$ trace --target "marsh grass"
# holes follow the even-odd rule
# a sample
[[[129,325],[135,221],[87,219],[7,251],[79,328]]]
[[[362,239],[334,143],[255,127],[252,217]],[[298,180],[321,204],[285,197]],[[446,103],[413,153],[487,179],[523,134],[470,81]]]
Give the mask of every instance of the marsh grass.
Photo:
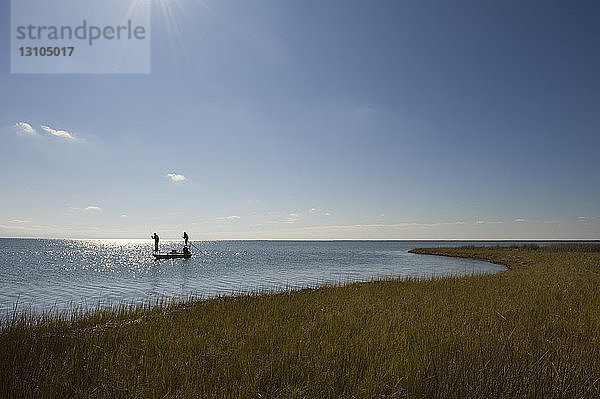
[[[510,270],[495,275],[378,281],[274,293],[250,294],[206,300],[171,301],[39,317],[19,313],[5,322],[0,332],[0,397],[208,397],[299,398],[303,397],[520,398],[591,398],[600,397],[600,253],[596,247],[568,247],[462,248],[436,248],[414,252],[483,259],[506,265]]]

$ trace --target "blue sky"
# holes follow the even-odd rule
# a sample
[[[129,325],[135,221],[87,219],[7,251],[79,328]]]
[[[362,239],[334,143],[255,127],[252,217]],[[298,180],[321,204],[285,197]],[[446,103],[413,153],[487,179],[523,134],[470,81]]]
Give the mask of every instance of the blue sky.
[[[485,1],[268,1],[152,0],[151,73],[138,75],[10,75],[9,4],[2,1],[3,34],[0,40],[0,167],[0,237],[148,238],[155,230],[165,238],[177,238],[186,229],[194,239],[600,239],[600,77],[600,4],[596,1],[491,2]]]

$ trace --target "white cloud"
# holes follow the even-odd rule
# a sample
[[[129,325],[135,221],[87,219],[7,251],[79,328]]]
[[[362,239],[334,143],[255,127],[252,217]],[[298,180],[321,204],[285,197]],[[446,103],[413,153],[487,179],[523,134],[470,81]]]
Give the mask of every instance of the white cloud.
[[[514,222],[521,223],[521,222],[525,222],[525,219],[521,218],[518,218],[514,220]]]
[[[29,124],[25,122],[19,122],[14,125],[15,131],[16,129],[17,134],[27,136],[37,136],[37,133],[35,129]]]
[[[83,209],[86,211],[101,211],[101,208],[97,206],[89,206]]]
[[[289,213],[288,217],[281,222],[285,223],[292,224],[297,222],[300,218],[300,214],[294,213]]]
[[[126,218],[129,216],[126,214],[121,214],[120,218],[121,217],[122,218]]]
[[[184,175],[180,174],[172,173],[168,173],[170,174],[165,175],[169,178],[174,182],[182,182],[186,180],[186,178]]]
[[[577,218],[577,222],[585,225],[589,224],[597,218],[594,216],[581,216]]]
[[[230,216],[222,217],[218,217],[215,219],[220,220],[233,221],[241,219],[240,218],[240,216],[234,215]]]
[[[75,137],[70,133],[64,130],[56,130],[52,128],[48,127],[50,126],[40,125],[41,129],[53,136],[70,140],[75,140]]]
[[[8,221],[11,223],[20,224],[26,224],[32,222],[29,220],[23,220],[19,219],[16,219]]]
[[[505,222],[501,221],[492,221],[478,220],[473,224],[477,225],[481,225],[486,224],[484,225],[497,224],[502,224]]]

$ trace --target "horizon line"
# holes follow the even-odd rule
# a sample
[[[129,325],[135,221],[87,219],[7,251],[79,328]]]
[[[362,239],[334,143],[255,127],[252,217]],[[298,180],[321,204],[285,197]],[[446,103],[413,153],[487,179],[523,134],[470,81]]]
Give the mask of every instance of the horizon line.
[[[431,238],[411,239],[405,238],[393,239],[364,239],[340,238],[324,239],[316,238],[312,239],[276,238],[257,239],[247,238],[232,238],[228,239],[212,239],[190,240],[190,242],[230,241],[282,241],[327,242],[345,241],[354,242],[455,242],[471,242],[475,241],[486,242],[516,242],[520,241],[537,242],[600,242],[600,238],[509,238],[438,238]],[[72,237],[0,237],[0,239],[20,239],[43,240],[142,240],[152,242],[152,238],[136,238],[132,237],[126,238],[94,238]],[[178,241],[183,240],[180,238],[164,238],[160,241]]]

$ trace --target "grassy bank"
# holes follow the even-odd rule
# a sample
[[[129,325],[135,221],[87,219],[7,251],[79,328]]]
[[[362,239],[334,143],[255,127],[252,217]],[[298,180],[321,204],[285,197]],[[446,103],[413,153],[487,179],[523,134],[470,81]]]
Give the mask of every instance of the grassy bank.
[[[600,253],[597,246],[574,246],[569,247],[467,248],[417,250],[423,253],[484,259],[506,265],[510,270],[494,275],[375,282],[265,295],[252,295],[154,307],[95,312],[68,320],[15,318],[0,330],[0,397],[328,397],[505,398],[512,397],[569,398],[600,397]]]

